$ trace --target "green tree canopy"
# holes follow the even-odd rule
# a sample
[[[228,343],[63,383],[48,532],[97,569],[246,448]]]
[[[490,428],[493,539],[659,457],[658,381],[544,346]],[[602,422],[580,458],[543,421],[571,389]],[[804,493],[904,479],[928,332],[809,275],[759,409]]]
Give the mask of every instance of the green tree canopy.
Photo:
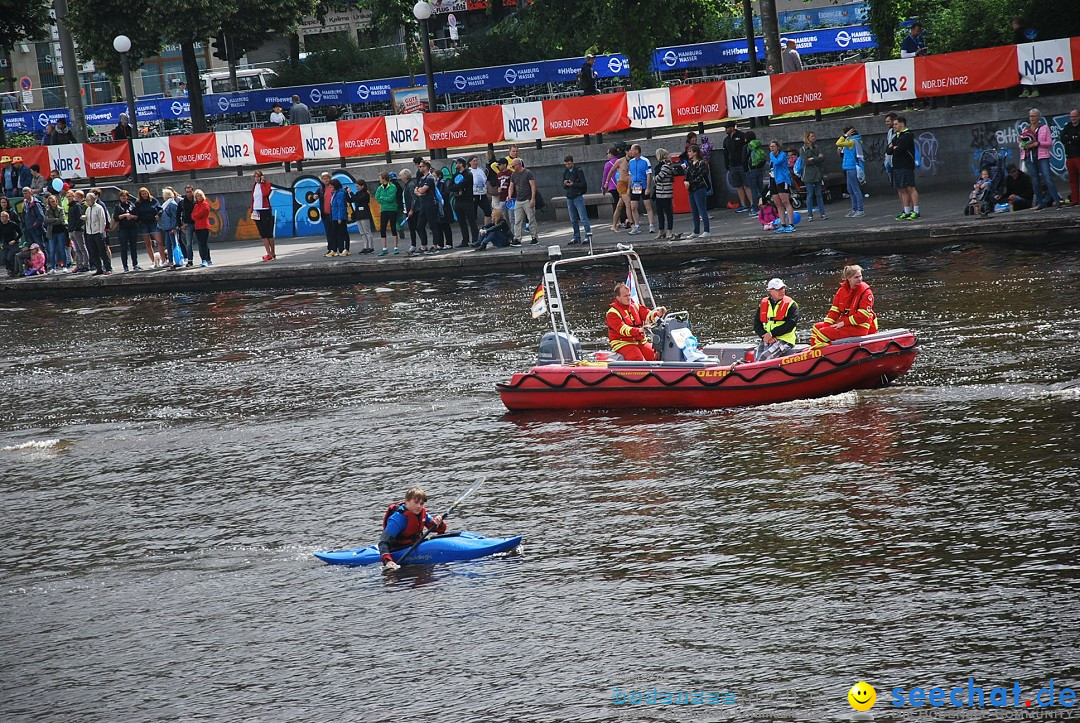
[[[44,39],[47,26],[51,22],[49,16],[49,8],[51,4],[48,0],[17,0],[6,3],[0,14],[0,48],[10,49],[18,42],[24,40],[34,41]]]

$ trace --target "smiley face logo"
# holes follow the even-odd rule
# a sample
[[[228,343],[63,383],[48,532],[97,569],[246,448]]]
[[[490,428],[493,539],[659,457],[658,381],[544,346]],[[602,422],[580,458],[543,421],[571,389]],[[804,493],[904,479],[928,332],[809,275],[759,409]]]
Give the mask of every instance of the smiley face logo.
[[[854,710],[862,712],[868,711],[876,702],[876,693],[875,689],[864,681],[860,681],[852,686],[848,693],[848,699],[849,703]]]

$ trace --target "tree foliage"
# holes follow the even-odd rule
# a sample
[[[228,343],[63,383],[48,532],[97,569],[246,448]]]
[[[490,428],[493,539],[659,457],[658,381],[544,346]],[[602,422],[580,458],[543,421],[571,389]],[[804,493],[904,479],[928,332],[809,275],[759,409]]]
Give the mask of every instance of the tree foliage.
[[[48,10],[51,4],[48,0],[17,0],[6,4],[0,12],[0,47],[9,49],[22,40],[28,40],[32,41],[44,39],[47,27],[50,22]]]
[[[307,55],[303,61],[294,66],[286,66],[278,71],[273,85],[283,87],[341,81],[351,81],[393,77],[402,74],[402,59],[398,55],[377,49],[361,49],[349,33],[333,33],[331,38],[324,35],[317,45],[309,44]]]
[[[1040,40],[1080,35],[1080,14],[1077,10],[1077,0],[932,0],[869,0],[871,28],[879,42],[879,58],[897,57],[899,40],[908,32],[899,24],[910,18],[917,18],[923,23],[929,49],[935,54],[1002,45],[1013,43],[1012,17],[1022,17],[1025,25],[1035,29]]]
[[[720,20],[741,11],[736,4],[719,0],[641,0],[632,4],[616,0],[535,0],[521,15],[517,36],[525,47],[534,46],[546,57],[567,57],[590,51],[602,53],[621,52],[627,55],[631,66],[631,83],[638,89],[656,84],[650,69],[654,49],[661,45],[680,45],[719,39]]]

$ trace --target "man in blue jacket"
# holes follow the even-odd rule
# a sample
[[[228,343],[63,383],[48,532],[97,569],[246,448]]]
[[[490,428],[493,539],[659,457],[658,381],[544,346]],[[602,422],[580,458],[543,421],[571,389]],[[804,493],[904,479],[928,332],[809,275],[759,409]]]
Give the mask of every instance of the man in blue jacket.
[[[565,155],[564,164],[563,184],[566,195],[568,212],[573,228],[573,237],[569,244],[574,245],[582,243],[579,225],[584,224],[585,234],[585,243],[592,244],[591,224],[587,212],[584,196],[588,189],[586,179],[582,170],[575,166],[573,155]]]

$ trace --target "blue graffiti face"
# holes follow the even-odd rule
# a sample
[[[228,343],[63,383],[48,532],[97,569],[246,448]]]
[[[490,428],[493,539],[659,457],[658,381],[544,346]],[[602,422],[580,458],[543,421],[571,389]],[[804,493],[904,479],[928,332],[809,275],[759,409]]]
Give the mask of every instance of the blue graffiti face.
[[[292,192],[292,199],[295,205],[295,209],[292,214],[294,228],[292,233],[296,236],[315,235],[324,233],[324,225],[321,218],[322,183],[319,178],[312,176],[304,176],[294,180]],[[355,181],[347,172],[337,171],[331,176],[340,182],[343,187],[355,192],[357,187]],[[350,230],[356,231],[356,223],[349,223]]]

